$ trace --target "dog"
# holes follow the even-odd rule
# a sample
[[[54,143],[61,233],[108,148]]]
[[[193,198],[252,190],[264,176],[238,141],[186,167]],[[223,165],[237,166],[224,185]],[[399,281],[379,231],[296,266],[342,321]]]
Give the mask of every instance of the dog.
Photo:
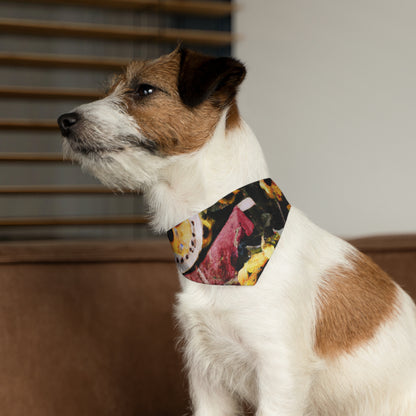
[[[410,297],[368,258],[344,241],[320,229],[299,210],[287,203],[277,185],[270,179],[263,153],[254,134],[240,116],[236,101],[237,92],[246,74],[245,66],[236,59],[210,57],[179,46],[171,53],[154,60],[134,61],[114,81],[105,98],[78,107],[58,118],[65,154],[113,189],[142,191],[148,206],[151,225],[157,232],[167,232],[175,251],[182,291],[177,295],[176,314],[183,336],[183,346],[193,412],[195,416],[229,416],[241,414],[242,405],[250,404],[257,416],[414,416],[416,412],[416,308]],[[265,235],[254,237],[249,212],[256,209]],[[222,264],[231,274],[223,283],[214,279]],[[275,203],[279,225],[271,225],[271,204]],[[206,246],[211,247],[198,268],[193,264]],[[218,207],[228,212],[219,219]],[[246,262],[237,266],[241,252]]]

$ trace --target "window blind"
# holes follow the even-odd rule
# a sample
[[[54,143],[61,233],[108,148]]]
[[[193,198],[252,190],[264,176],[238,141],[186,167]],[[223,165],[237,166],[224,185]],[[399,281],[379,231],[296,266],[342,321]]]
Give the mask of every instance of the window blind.
[[[229,55],[234,38],[231,29],[231,18],[234,8],[231,1],[153,0],[49,0],[30,1],[0,1],[0,240],[38,239],[119,238],[135,239],[151,237],[141,196],[133,193],[117,194],[101,185],[89,175],[82,172],[79,166],[63,160],[61,152],[61,140],[55,119],[60,115],[83,103],[99,98],[111,74],[119,71],[132,59],[153,58],[171,51],[180,40],[185,46],[214,55]]]

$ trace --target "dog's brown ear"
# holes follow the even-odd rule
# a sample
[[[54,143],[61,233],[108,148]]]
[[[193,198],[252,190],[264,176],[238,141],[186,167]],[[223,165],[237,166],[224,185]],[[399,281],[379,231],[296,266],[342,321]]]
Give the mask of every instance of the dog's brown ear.
[[[192,107],[196,107],[208,98],[212,98],[215,105],[223,107],[228,106],[236,94],[238,86],[244,79],[246,72],[244,65],[236,59],[226,57],[218,58],[211,57],[189,50],[180,48],[179,52],[181,56],[178,80],[178,89],[180,97],[186,106]]]

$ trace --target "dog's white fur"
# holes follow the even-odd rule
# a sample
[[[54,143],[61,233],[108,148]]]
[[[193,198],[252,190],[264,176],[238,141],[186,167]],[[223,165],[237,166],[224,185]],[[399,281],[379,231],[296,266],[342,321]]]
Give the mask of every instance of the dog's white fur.
[[[198,284],[179,276],[182,289],[177,298],[176,314],[184,335],[184,348],[194,414],[198,416],[230,416],[239,414],[241,401],[246,401],[254,407],[258,416],[414,416],[416,412],[416,309],[410,297],[397,287],[396,312],[380,324],[374,335],[349,351],[340,351],[335,357],[318,354],[315,347],[317,311],[323,302],[320,289],[326,285],[327,271],[340,265],[348,268],[355,251],[349,244],[317,227],[297,209],[292,207],[281,239],[258,283],[253,287],[221,287]],[[226,128],[226,108],[208,142],[193,153],[161,156],[127,144],[124,151],[111,152],[111,147],[121,130],[130,130],[142,141],[140,121],[136,122],[124,107],[117,105],[116,90],[108,98],[77,108],[92,124],[106,127],[96,135],[102,136],[108,150],[99,156],[93,154],[83,155],[73,150],[66,140],[64,145],[68,154],[110,186],[142,190],[148,203],[154,228],[159,231],[166,231],[181,221],[211,205],[228,193],[249,183],[269,176],[264,157],[255,135],[243,121],[231,129]]]

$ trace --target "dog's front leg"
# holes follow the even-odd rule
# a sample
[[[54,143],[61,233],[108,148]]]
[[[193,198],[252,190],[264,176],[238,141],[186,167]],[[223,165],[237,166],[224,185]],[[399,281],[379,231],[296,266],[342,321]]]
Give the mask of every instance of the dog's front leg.
[[[258,393],[258,402],[256,416],[307,416],[307,406],[310,388],[310,382],[311,378],[307,369],[308,365],[302,361],[301,357],[294,354],[290,349],[282,347],[277,349],[267,348],[261,350],[257,371]]]
[[[232,394],[222,387],[222,383],[215,383],[209,382],[205,379],[196,371],[191,370],[189,374],[189,384],[193,410],[193,416],[234,416],[239,414],[239,407],[237,401],[233,398]]]

